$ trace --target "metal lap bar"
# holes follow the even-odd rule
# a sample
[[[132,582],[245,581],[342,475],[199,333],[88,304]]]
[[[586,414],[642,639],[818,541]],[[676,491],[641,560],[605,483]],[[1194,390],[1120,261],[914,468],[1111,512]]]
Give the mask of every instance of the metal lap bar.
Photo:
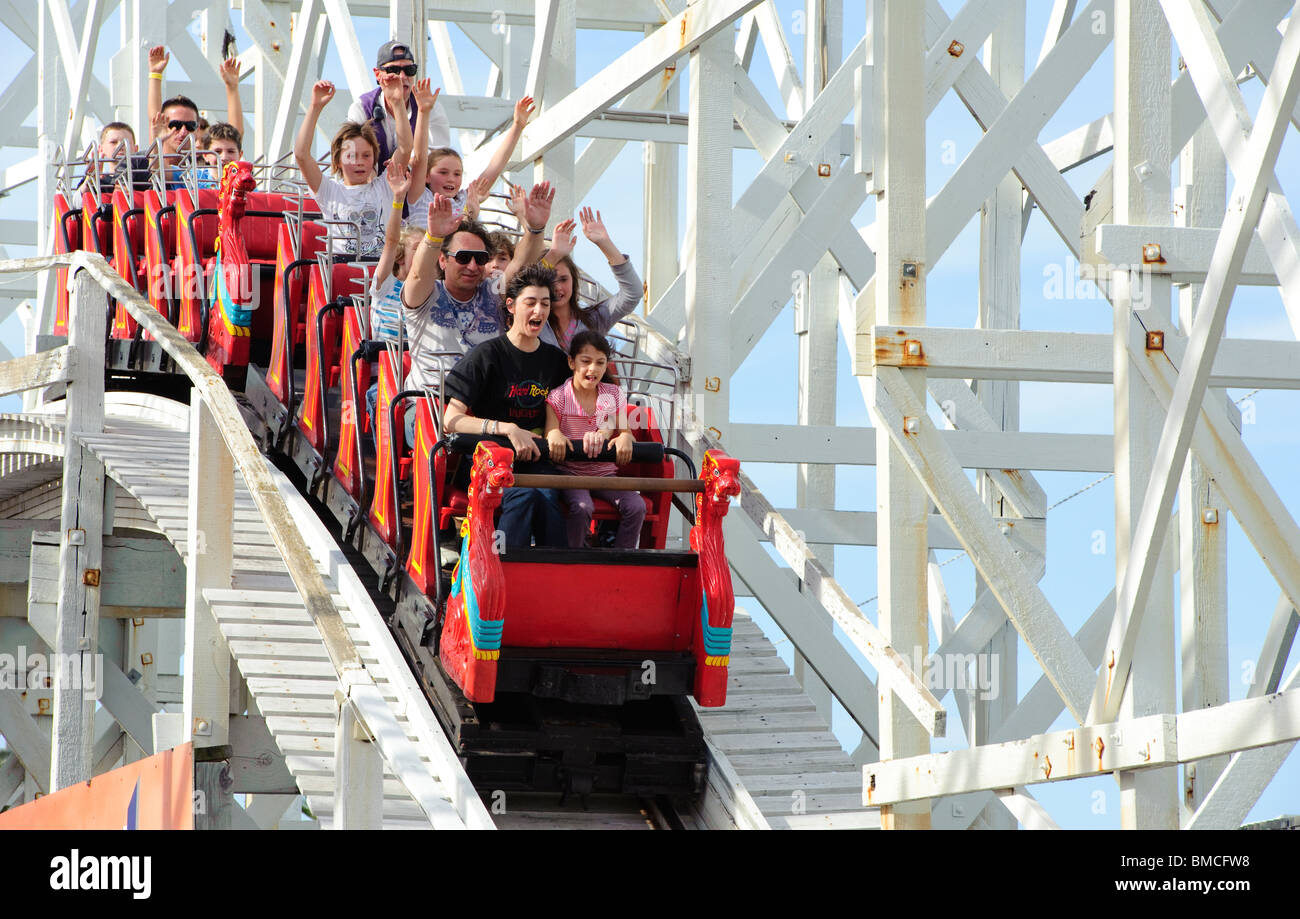
[[[703,493],[706,484],[698,479],[666,479],[643,477],[559,475],[545,474],[515,474],[513,488],[544,488],[618,491],[681,492]]]

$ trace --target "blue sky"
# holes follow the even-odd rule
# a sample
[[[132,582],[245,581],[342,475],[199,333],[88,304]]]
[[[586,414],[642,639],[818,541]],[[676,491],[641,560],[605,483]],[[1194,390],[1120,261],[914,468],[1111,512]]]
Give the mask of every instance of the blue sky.
[[[1112,482],[1108,479],[1049,512],[1047,573],[1040,586],[1068,626],[1077,629],[1114,583]],[[1045,220],[1035,213],[1022,248],[1021,311],[1023,328],[1110,333],[1110,306],[1099,298],[1050,299],[1044,282],[1067,265],[1067,250]],[[795,423],[796,351],[788,305],[732,379],[732,422]],[[1229,534],[1229,665],[1232,699],[1244,698],[1243,664],[1254,661],[1279,591],[1232,515],[1226,515]],[[1249,395],[1253,423],[1245,425],[1244,438],[1293,515],[1300,511],[1300,489],[1292,472],[1296,447],[1297,393],[1273,391]],[[1035,431],[1111,433],[1111,386],[1077,384],[1023,384],[1021,428]],[[960,235],[927,276],[927,321],[934,325],[971,327],[977,314],[979,226],[972,213]],[[642,152],[631,143],[583,202],[601,210],[612,236],[640,271],[644,267],[641,215]],[[1119,803],[1116,781],[1106,778],[1036,786],[1034,792],[1063,826],[1086,828],[1118,827]],[[949,93],[927,121],[927,191],[937,193],[982,134],[955,94]],[[1038,138],[1044,143],[1111,110],[1113,57],[1108,48]],[[1227,335],[1246,338],[1293,338],[1275,290],[1243,287],[1234,299]],[[578,82],[590,77],[641,38],[636,32],[583,32],[579,35]],[[874,548],[840,547],[835,559],[839,580],[855,601],[876,595]],[[1293,755],[1250,816],[1254,820],[1300,811],[1300,758]],[[837,509],[875,510],[874,468],[842,465],[837,472]],[[848,351],[841,341],[837,378],[837,418],[844,426],[870,423],[856,382],[850,375]],[[795,503],[795,466],[747,463],[746,469],[776,507]],[[960,556],[942,569],[955,617],[960,618],[973,602],[974,570],[968,559]],[[487,75],[487,59],[453,27],[452,32],[467,93],[481,92]],[[1039,473],[1051,505],[1100,478],[1095,473]],[[1027,70],[1036,62],[1050,4],[1030,2],[1026,41]],[[0,85],[6,84],[28,55],[24,46],[0,27]],[[733,159],[733,189],[738,197],[762,163],[752,150],[736,150]],[[1296,138],[1290,134],[1276,169],[1284,189],[1294,187],[1300,166]],[[34,183],[0,201],[0,216],[14,218],[36,210]],[[365,57],[387,38],[387,19],[354,21]],[[614,282],[597,250],[581,238],[575,259],[607,287]],[[750,72],[776,111],[782,110],[775,82],[760,48]],[[1066,175],[1081,198],[1110,161],[1107,155]],[[864,3],[847,3],[843,50],[850,50],[863,34]],[[1021,650],[1019,691],[1026,691],[1040,675],[1030,653]],[[21,350],[20,325],[13,317],[0,326],[0,338],[15,354]],[[835,729],[850,750],[857,744],[857,731],[838,705]],[[803,4],[785,0],[776,5],[789,38]],[[345,105],[346,84],[332,48],[325,74],[342,87],[334,106]],[[959,720],[953,715],[949,738],[935,742],[936,751],[965,746]],[[1257,79],[1241,87],[1253,112],[1263,91]],[[95,73],[107,82],[109,54],[115,44],[97,54]],[[0,147],[0,167],[23,159],[29,152]],[[759,606],[749,597],[737,601],[770,628]],[[240,48],[249,46],[237,12],[231,17]],[[682,147],[680,212],[685,215],[685,162]],[[854,220],[861,227],[874,219],[868,204]],[[182,67],[173,59],[168,76],[182,77]],[[952,16],[961,3],[945,0],[944,6]],[[685,101],[688,69],[679,78]],[[874,601],[862,606],[874,622]],[[1105,551],[1094,552],[1101,532]],[[777,646],[788,660],[789,642]],[[940,551],[940,561],[958,554]],[[1099,791],[1104,812],[1096,813]],[[116,12],[107,27],[116,30]]]

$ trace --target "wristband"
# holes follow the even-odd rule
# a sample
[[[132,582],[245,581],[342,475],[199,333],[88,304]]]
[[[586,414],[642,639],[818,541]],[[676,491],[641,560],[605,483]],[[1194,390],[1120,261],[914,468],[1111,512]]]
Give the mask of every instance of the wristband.
[[[487,435],[487,428],[489,423],[489,419],[483,419],[481,426],[480,435]]]
[[[535,229],[530,226],[527,228],[529,233],[536,234],[540,234],[544,232],[545,226]]]
[[[555,266],[551,263],[547,259],[543,257],[539,262],[540,266],[548,270],[554,270]]]
[[[426,231],[423,240],[431,245],[437,246],[441,245],[444,240],[444,237],[438,236],[434,236]]]
[[[152,79],[163,80],[163,74],[159,72],[149,72],[149,78]]]
[[[399,209],[403,207],[405,201],[397,200],[392,201],[392,209]]]

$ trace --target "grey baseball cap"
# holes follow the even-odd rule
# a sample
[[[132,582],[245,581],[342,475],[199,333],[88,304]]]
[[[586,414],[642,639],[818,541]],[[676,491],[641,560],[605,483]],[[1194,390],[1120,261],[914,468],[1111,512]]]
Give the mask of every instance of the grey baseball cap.
[[[409,47],[406,43],[398,41],[389,41],[382,45],[378,51],[376,67],[383,67],[388,64],[396,62],[407,63],[414,63],[415,59]]]

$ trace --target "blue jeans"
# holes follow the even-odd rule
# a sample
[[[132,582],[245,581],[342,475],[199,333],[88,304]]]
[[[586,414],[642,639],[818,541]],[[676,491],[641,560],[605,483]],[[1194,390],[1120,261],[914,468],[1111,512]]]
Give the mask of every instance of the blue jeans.
[[[413,403],[408,402],[404,416],[405,442],[406,446],[413,446],[415,438],[414,434],[417,413]],[[372,438],[374,437],[375,427],[375,416],[378,398],[378,382],[372,384],[366,393],[366,402],[371,424]],[[383,409],[388,412],[388,405]]]
[[[535,536],[537,546],[563,547],[568,544],[565,521],[559,494],[556,489],[508,488],[504,493],[500,509],[499,528],[505,535],[506,547],[529,546]],[[546,461],[527,463],[515,462],[513,469],[516,474],[558,474],[559,470]]]

